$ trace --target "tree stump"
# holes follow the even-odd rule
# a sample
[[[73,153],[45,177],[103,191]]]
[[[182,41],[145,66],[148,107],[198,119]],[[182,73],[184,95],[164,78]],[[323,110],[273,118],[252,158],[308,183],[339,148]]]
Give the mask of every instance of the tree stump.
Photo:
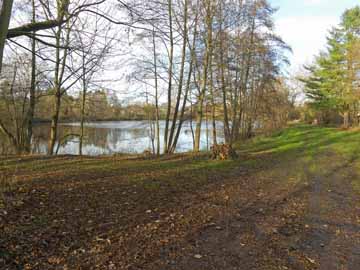
[[[223,160],[233,159],[237,158],[237,154],[235,150],[228,144],[218,144],[211,147],[212,157],[212,159]]]

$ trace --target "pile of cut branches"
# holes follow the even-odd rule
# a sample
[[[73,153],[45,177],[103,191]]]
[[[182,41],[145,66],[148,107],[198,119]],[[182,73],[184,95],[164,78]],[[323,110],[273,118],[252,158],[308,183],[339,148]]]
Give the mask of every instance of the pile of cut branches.
[[[231,145],[227,144],[218,144],[211,147],[212,157],[212,159],[222,160],[235,159],[237,158],[237,154],[235,150],[233,149]]]

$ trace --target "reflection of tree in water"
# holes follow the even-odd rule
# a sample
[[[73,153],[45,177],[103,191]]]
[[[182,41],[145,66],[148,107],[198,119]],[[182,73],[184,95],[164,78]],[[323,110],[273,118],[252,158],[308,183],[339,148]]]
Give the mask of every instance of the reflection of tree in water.
[[[129,132],[130,136],[128,136],[134,139],[138,139],[146,137],[150,136],[149,135],[149,133],[148,129],[130,129]]]
[[[122,139],[123,132],[119,129],[109,129],[109,132],[107,137],[108,139],[109,147],[112,149],[116,149],[118,141]]]
[[[48,151],[48,142],[50,135],[50,127],[49,125],[41,124],[42,125],[38,125],[34,126],[33,132],[32,145],[32,152],[40,154],[41,153],[47,153]]]
[[[109,129],[108,138],[108,143],[113,152],[121,151],[130,152],[136,151],[137,152],[142,152],[148,145],[144,145],[144,141],[150,140],[148,136],[148,129]]]
[[[93,145],[99,148],[102,148],[108,151],[115,151],[119,148],[119,144],[122,142],[132,143],[130,141],[145,137],[147,136],[147,130],[131,129],[121,129],[113,128],[115,129],[105,128],[86,128],[85,130],[86,138],[85,142],[88,144]]]
[[[149,148],[151,143],[149,136],[149,128],[145,125],[139,125],[139,122],[135,122],[131,123],[115,122],[113,123],[91,123],[91,126],[85,127],[84,150],[84,154],[96,155],[101,154],[109,154],[117,152],[127,152],[129,153],[136,152],[140,153]],[[47,153],[48,145],[48,141],[50,134],[50,126],[46,124],[35,126],[34,132],[33,147],[33,153]],[[181,152],[192,150],[192,140],[191,131],[189,125],[185,125],[179,139],[178,148],[177,150]],[[79,141],[77,137],[71,137],[62,148],[61,146],[59,153],[64,154],[78,154]],[[80,130],[80,126],[75,123],[71,125],[59,125],[59,139],[63,138],[67,134],[79,134]],[[202,149],[206,148],[206,135],[205,129],[201,137],[202,145]],[[219,129],[218,134],[219,138],[219,142],[223,142],[223,133],[222,129]],[[164,131],[162,127],[160,131],[162,137]],[[127,128],[118,128],[125,126]]]
[[[35,153],[41,153],[43,154],[48,152],[48,144],[50,136],[50,125],[46,124],[39,124],[41,125],[36,125],[34,128],[34,133],[32,141],[32,152]],[[70,126],[64,126],[60,125],[58,131],[58,137],[59,139],[56,144],[58,144],[59,140],[61,141],[68,134],[78,134],[79,132],[79,128]],[[67,138],[67,141],[78,141],[77,137],[72,136],[72,137]]]
[[[94,145],[94,146],[108,150],[108,142],[107,137],[108,139],[108,134],[110,131],[110,129],[105,129],[101,128],[101,129],[90,127],[92,128],[85,128],[85,143],[88,144]]]

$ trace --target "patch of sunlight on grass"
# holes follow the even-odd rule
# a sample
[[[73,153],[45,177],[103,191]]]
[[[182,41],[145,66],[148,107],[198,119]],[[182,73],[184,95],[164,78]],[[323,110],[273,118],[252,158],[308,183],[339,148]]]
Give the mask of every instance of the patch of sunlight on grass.
[[[360,151],[360,132],[352,131],[345,131],[333,128],[316,127],[305,125],[300,125],[287,128],[283,130],[279,131],[268,137],[260,136],[251,140],[250,141],[236,144],[237,149],[239,149],[241,153],[254,153],[258,154],[267,153],[277,153],[275,154],[292,153],[298,151],[304,151],[304,154],[308,161],[312,160],[314,155],[320,152],[328,150],[333,150],[340,154],[347,156]]]
[[[238,149],[242,152],[252,152],[275,153],[280,153],[290,151],[299,150],[303,150],[308,144],[316,141],[322,137],[326,136],[326,134],[331,132],[330,129],[325,128],[321,128],[303,125],[291,127],[275,133],[271,136],[267,137],[263,136],[260,136],[246,143],[240,144],[242,143],[237,144]]]
[[[264,151],[258,152],[261,153],[281,153],[290,151],[300,149],[304,146],[303,142],[291,142],[289,143],[288,143],[274,147],[270,149],[268,149]]]

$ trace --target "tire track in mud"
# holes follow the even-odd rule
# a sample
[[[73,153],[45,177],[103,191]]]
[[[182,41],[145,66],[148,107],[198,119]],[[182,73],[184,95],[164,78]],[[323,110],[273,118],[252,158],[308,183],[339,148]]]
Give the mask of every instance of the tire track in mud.
[[[255,198],[247,202],[240,199],[231,206],[233,212],[227,230],[218,230],[214,227],[208,228],[201,232],[196,240],[195,250],[202,254],[211,254],[201,259],[189,258],[172,269],[249,269],[260,270],[280,269],[303,270],[360,270],[360,228],[357,223],[360,218],[360,207],[359,200],[351,186],[351,179],[358,176],[354,171],[353,164],[358,159],[342,160],[336,153],[325,152],[317,154],[311,161],[286,161],[282,164],[273,163],[288,171],[271,177],[272,184],[258,182],[255,187],[244,187],[242,192],[232,188],[233,193],[232,197],[240,197],[244,196],[243,192],[248,193],[246,198]],[[304,171],[303,180],[286,191],[276,182],[282,177],[291,175],[293,166]],[[259,197],[255,195],[265,189],[267,184],[270,191]],[[256,188],[253,195],[248,191],[243,190]],[[217,222],[223,226],[224,220]],[[288,216],[287,212],[297,214]]]
[[[309,168],[306,169],[306,175],[312,187],[309,195],[309,204],[308,213],[305,218],[306,222],[311,228],[310,232],[300,241],[300,245],[306,253],[315,254],[318,258],[316,269],[323,270],[355,270],[360,269],[360,227],[356,224],[356,220],[359,216],[358,207],[358,201],[351,187],[351,177],[360,177],[349,173],[356,169],[351,166],[358,159],[355,157],[345,162],[337,160],[340,158],[330,151],[317,156],[321,168],[316,168],[314,172],[310,172]]]

